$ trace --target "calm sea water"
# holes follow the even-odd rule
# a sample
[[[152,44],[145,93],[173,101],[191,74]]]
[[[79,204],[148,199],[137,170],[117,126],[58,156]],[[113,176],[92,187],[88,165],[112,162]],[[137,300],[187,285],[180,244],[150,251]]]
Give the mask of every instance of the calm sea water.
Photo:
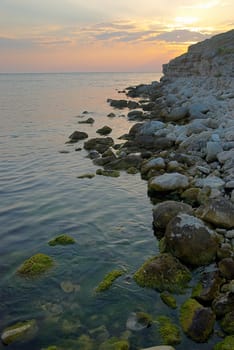
[[[98,176],[92,179],[78,179],[77,176],[89,172],[95,172],[96,168],[88,158],[86,151],[75,152],[76,145],[67,145],[68,136],[75,130],[87,131],[90,137],[94,137],[98,128],[104,125],[108,125],[113,128],[112,138],[116,139],[128,131],[132,124],[125,117],[108,118],[107,114],[114,110],[106,103],[106,98],[126,98],[116,92],[128,86],[160,79],[160,74],[110,73],[78,73],[74,74],[0,74],[0,170],[0,242],[0,332],[6,327],[19,321],[37,319],[38,331],[33,340],[8,346],[9,349],[39,350],[50,345],[60,345],[62,349],[79,349],[76,341],[82,335],[88,335],[94,340],[95,350],[106,337],[128,337],[133,350],[161,344],[158,331],[155,325],[142,331],[126,333],[126,322],[132,312],[141,311],[149,312],[153,316],[164,314],[178,321],[178,311],[171,310],[162,303],[158,293],[138,287],[132,279],[133,272],[148,258],[158,253],[158,247],[152,229],[152,205],[147,195],[147,183],[141,180],[139,175],[129,175],[123,172],[119,178],[109,178]],[[25,280],[16,275],[16,270],[25,259],[38,252],[52,256],[56,262],[55,267],[46,275],[34,280]],[[106,274],[113,269],[126,269],[126,274],[118,279],[108,291],[98,295],[93,291]],[[64,247],[50,247],[47,241],[62,233],[66,233],[75,238],[76,244]],[[95,119],[94,125],[79,125],[77,116],[85,110]],[[210,344],[197,345],[184,338],[182,344],[175,349],[184,349],[191,345],[193,350],[210,349]],[[127,112],[117,111],[117,115]],[[66,154],[60,152],[65,150],[70,152]],[[80,350],[86,348],[80,345]],[[0,349],[6,348],[1,344]]]

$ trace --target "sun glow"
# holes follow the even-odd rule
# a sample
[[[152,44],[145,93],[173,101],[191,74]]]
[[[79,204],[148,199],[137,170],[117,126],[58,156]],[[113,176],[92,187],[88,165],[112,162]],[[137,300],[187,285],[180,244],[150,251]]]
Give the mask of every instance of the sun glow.
[[[175,18],[175,22],[180,25],[190,25],[197,22],[198,20],[198,18],[196,17],[189,17],[185,16],[187,17],[177,17]]]

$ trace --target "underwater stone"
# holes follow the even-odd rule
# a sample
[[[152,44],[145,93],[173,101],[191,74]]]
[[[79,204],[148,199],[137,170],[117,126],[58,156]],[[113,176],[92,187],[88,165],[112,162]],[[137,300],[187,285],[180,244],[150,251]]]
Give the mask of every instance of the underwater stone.
[[[67,245],[74,244],[75,242],[74,238],[71,237],[65,234],[61,234],[63,235],[58,236],[55,238],[49,241],[48,243],[50,246],[61,245]]]
[[[175,345],[180,343],[181,341],[180,331],[178,326],[172,323],[172,322],[169,317],[163,316],[161,316],[157,318],[157,320],[159,323],[159,332],[163,341],[166,345]]]
[[[46,255],[41,253],[38,253],[28,259],[21,265],[17,271],[21,276],[28,277],[34,277],[39,275],[45,272],[51,268],[54,264],[53,259],[50,257]]]
[[[28,320],[30,321],[19,322],[11,326],[6,328],[1,335],[1,339],[4,344],[7,345],[17,341],[24,341],[32,339],[36,333],[38,329],[37,324],[35,320]]]
[[[99,284],[95,290],[97,292],[101,292],[106,290],[110,288],[114,281],[119,277],[124,274],[124,271],[122,270],[113,270],[104,277],[103,281]]]

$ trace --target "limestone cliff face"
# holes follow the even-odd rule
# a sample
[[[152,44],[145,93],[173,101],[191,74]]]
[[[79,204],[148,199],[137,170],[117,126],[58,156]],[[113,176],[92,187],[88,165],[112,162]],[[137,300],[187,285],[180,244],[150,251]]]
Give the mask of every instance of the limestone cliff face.
[[[165,78],[184,77],[212,77],[216,78],[221,77],[234,77],[234,30],[221,34],[215,36],[202,42],[196,44],[189,47],[188,52],[172,60],[167,64],[163,64],[163,71]]]

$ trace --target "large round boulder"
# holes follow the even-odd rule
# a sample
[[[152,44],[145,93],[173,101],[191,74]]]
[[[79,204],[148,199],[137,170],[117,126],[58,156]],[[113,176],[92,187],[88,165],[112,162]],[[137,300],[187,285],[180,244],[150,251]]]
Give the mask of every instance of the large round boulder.
[[[134,274],[134,280],[141,286],[155,289],[159,291],[165,291],[179,293],[183,291],[186,287],[191,278],[191,274],[189,270],[174,257],[170,254],[165,253],[157,256],[145,262],[141,268]]]
[[[183,213],[192,214],[193,210],[191,206],[182,202],[172,201],[174,200],[169,200],[158,204],[153,208],[153,223],[155,228],[161,231],[165,230],[167,225],[173,217],[174,217],[180,213]]]
[[[189,265],[196,266],[205,265],[211,263],[215,258],[219,243],[218,237],[215,232],[210,229],[199,219],[193,216],[186,214],[179,214],[171,220],[167,226],[165,234],[165,241],[168,252],[169,251],[176,257],[180,259],[184,263]]]

